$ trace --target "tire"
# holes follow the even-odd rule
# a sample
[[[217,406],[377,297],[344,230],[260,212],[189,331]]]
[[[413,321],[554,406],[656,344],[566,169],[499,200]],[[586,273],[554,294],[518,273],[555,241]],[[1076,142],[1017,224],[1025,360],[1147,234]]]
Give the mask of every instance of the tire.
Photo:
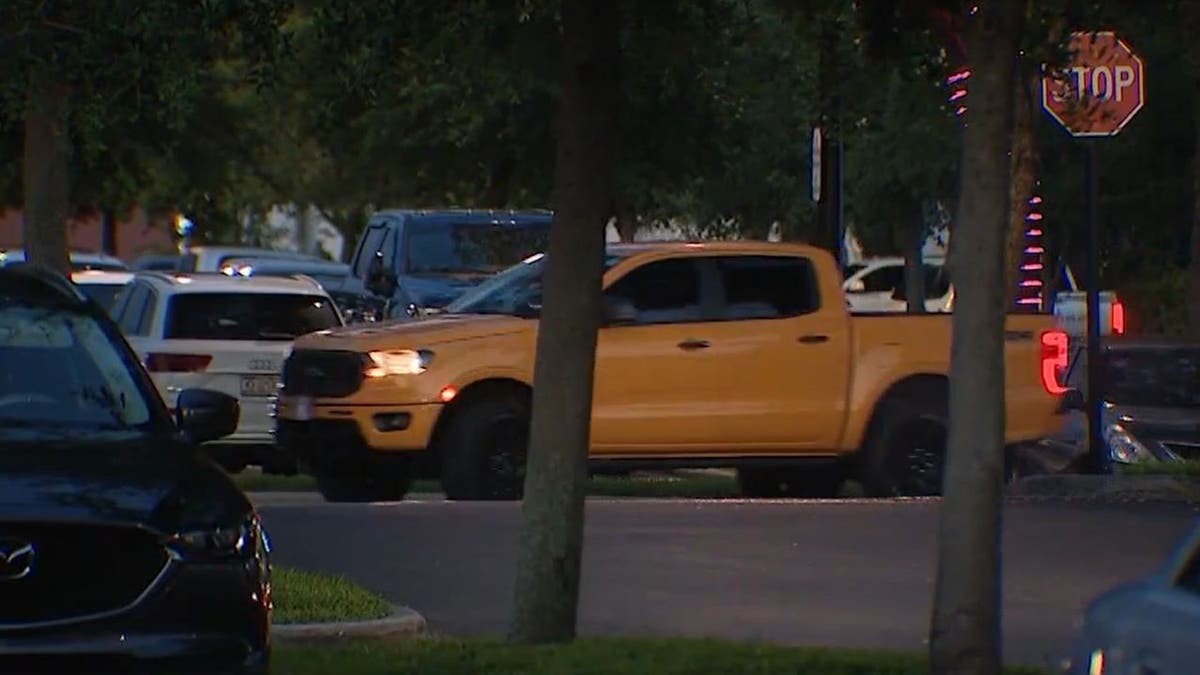
[[[411,467],[408,458],[379,458],[379,460],[356,465],[340,465],[315,469],[314,474],[318,490],[327,502],[354,502],[399,501],[405,497],[411,486]]]
[[[826,466],[796,467],[744,467],[738,469],[738,483],[742,495],[751,498],[836,498],[846,477],[844,470],[838,463]]]
[[[447,498],[454,500],[520,500],[523,495],[530,417],[529,394],[518,390],[496,392],[464,403],[462,408],[455,411],[439,444],[441,460],[441,482]]]
[[[866,495],[874,497],[917,496],[941,495],[946,449],[948,406],[945,393],[932,388],[923,388],[889,397],[879,404],[861,455],[861,477]]]

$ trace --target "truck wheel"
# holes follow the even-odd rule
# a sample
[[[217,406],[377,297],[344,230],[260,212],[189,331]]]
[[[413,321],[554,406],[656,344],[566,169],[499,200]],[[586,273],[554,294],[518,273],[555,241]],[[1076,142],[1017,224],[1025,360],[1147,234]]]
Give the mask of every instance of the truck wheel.
[[[944,396],[931,391],[930,394],[888,398],[880,404],[868,438],[862,452],[862,482],[867,495],[875,497],[912,496],[932,496],[941,494],[946,447],[947,423],[947,402]]]
[[[744,467],[738,469],[738,483],[742,495],[751,498],[832,498],[838,496],[845,479],[845,473],[840,465],[797,467]]]
[[[523,494],[530,416],[529,396],[523,392],[512,391],[467,402],[463,408],[456,410],[440,443],[442,484],[446,496],[453,500],[520,500]]]
[[[404,498],[411,486],[411,465],[407,458],[380,458],[380,461],[325,467],[313,470],[318,490],[327,502],[357,502],[398,501]]]

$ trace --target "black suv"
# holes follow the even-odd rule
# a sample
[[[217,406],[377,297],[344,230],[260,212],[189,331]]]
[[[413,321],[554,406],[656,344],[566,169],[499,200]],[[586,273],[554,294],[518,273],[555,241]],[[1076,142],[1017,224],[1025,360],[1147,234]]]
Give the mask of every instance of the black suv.
[[[226,474],[197,450],[196,444],[230,434],[240,417],[237,398],[200,388],[180,393],[176,410],[168,410],[145,371],[105,311],[62,276],[39,267],[22,265],[0,268],[0,672],[19,672],[45,665],[59,672],[93,672],[110,666],[197,667],[206,672],[264,672],[268,661],[271,604],[268,540],[254,508]]]

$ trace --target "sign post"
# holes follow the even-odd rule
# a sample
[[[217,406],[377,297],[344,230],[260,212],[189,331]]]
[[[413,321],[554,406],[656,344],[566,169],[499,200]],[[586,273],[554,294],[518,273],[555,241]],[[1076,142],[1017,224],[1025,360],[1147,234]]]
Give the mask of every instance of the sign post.
[[[1064,67],[1044,69],[1042,81],[1042,108],[1072,136],[1083,139],[1085,153],[1084,176],[1084,199],[1088,233],[1087,306],[1087,392],[1088,442],[1090,470],[1097,473],[1111,473],[1111,458],[1103,438],[1099,298],[1099,237],[1097,139],[1117,135],[1145,105],[1143,61],[1112,31],[1089,32],[1073,32],[1069,44],[1071,58]]]

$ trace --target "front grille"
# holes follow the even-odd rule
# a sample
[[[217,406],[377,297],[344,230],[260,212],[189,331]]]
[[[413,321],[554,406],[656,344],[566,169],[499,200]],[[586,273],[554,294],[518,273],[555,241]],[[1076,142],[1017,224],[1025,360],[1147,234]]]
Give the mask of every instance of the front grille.
[[[295,350],[284,363],[282,375],[282,390],[284,394],[320,397],[330,397],[337,398],[351,395],[359,389],[365,376],[363,356],[357,352],[313,350]]]
[[[152,533],[129,526],[0,522],[0,552],[7,557],[26,545],[31,545],[34,554],[0,568],[0,628],[74,619],[121,609],[129,605],[145,592],[167,563],[167,552]]]

